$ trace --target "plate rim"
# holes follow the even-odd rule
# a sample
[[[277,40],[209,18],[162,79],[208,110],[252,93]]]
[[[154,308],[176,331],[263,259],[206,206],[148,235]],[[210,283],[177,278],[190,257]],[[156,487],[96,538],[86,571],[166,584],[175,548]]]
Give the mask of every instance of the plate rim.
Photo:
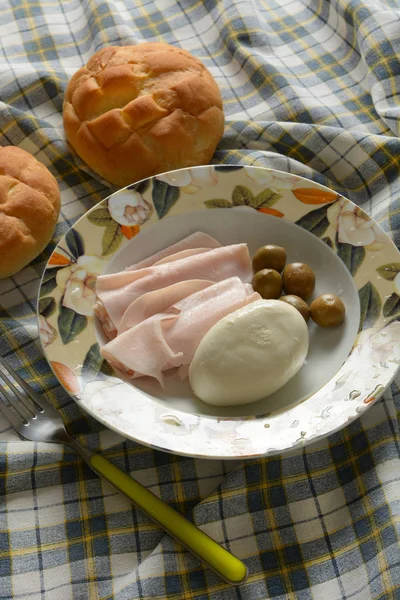
[[[41,276],[38,290],[36,306],[36,317],[38,325],[39,337],[42,351],[57,381],[79,406],[84,411],[107,428],[124,437],[144,446],[162,451],[187,457],[193,457],[218,460],[256,459],[294,451],[300,447],[305,447],[319,442],[329,436],[341,430],[351,423],[355,421],[379,400],[394,380],[400,368],[400,363],[384,386],[369,403],[364,405],[363,410],[355,414],[324,433],[299,440],[298,444],[276,449],[272,448],[262,453],[243,454],[239,453],[237,455],[194,453],[155,444],[120,429],[82,401],[67,388],[53,367],[52,362],[49,358],[48,351],[41,333],[39,305],[44,277],[49,268],[49,264],[51,257],[63,241],[68,233],[80,222],[85,220],[89,214],[104,204],[108,203],[109,199],[123,191],[147,181],[151,182],[158,177],[167,176],[173,173],[219,167],[219,169],[236,171],[240,169],[267,171],[271,173],[278,173],[287,177],[294,177],[303,182],[308,182],[310,186],[325,190],[332,193],[333,190],[323,184],[300,175],[295,174],[269,167],[250,165],[213,164],[177,169],[142,179],[110,194],[101,200],[79,217],[61,237],[55,246],[48,260]],[[400,252],[391,238],[373,218],[360,207],[340,193],[333,192],[337,194],[337,200],[342,199],[350,203],[352,207],[360,209],[385,235],[385,243],[389,243],[400,257]],[[250,419],[242,417],[219,417],[212,415],[202,415],[199,417],[215,421],[244,420],[257,421],[257,416]],[[178,409],[172,408],[170,412],[186,414]],[[114,258],[116,254],[111,254],[108,262]],[[348,358],[353,353],[354,344]],[[297,404],[301,404],[306,400],[302,400]],[[330,381],[338,374],[336,373]],[[316,392],[309,397],[314,396]]]

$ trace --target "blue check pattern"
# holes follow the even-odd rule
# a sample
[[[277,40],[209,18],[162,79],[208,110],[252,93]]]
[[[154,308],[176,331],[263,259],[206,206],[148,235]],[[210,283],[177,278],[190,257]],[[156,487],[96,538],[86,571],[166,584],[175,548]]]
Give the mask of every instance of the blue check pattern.
[[[53,242],[42,255],[16,276],[0,282],[0,352],[36,390],[41,391],[59,408],[71,432],[142,482],[247,563],[250,575],[247,584],[235,589],[222,582],[105,483],[98,479],[70,449],[58,445],[20,441],[4,419],[0,423],[0,597],[4,600],[130,600],[134,599],[203,600],[390,600],[400,599],[400,391],[397,383],[361,418],[322,442],[292,453],[244,463],[197,460],[164,454],[124,440],[84,414],[59,386],[41,353],[37,338],[35,303],[41,273],[56,241],[86,210],[115,190],[81,162],[66,144],[61,119],[63,96],[69,78],[95,51],[108,44],[124,45],[146,41],[162,41],[186,48],[205,63],[217,80],[223,95],[227,124],[213,162],[265,166],[295,173],[331,186],[367,210],[399,244],[400,240],[400,0],[94,0],[4,0],[0,5],[0,144],[23,147],[50,168],[60,184],[63,206]]]

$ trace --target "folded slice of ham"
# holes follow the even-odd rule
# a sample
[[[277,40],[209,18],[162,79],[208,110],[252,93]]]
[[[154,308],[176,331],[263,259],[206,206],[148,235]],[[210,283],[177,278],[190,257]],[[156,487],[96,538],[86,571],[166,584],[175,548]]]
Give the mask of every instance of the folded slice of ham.
[[[181,300],[169,308],[170,312],[158,313],[129,329],[101,348],[101,354],[107,361],[133,378],[144,376],[155,377],[163,386],[163,372],[175,367],[189,364],[200,341],[209,330],[214,325],[223,317],[241,307],[260,298],[259,294],[255,293],[250,284],[243,284],[237,276],[216,283]]]
[[[135,300],[128,308],[125,312],[121,320],[118,332],[120,334],[150,317],[158,313],[169,312],[173,312],[173,308],[169,311],[170,307],[181,300],[212,285],[213,281],[201,280],[186,280],[161,289],[146,293]]]
[[[216,248],[209,251],[157,266],[141,268],[135,271],[125,271],[120,273],[98,276],[96,284],[96,290],[99,301],[103,304],[106,314],[118,331],[122,317],[131,303],[145,293],[167,287],[179,282],[191,279],[198,279],[218,282],[236,276],[244,283],[250,282],[252,277],[252,267],[248,249],[246,244],[236,244],[229,246]]]
[[[199,254],[210,251],[210,248],[194,248],[190,249],[182,250],[174,254],[168,256],[156,262],[151,266],[157,266],[168,263]]]
[[[121,321],[118,332],[101,300],[98,298],[94,306],[94,313],[100,321],[104,332],[109,340],[113,339],[118,333],[123,331],[155,313],[164,311],[163,307],[167,307],[172,303],[182,298],[179,291],[177,298],[174,295],[170,303],[167,296],[161,303],[161,308],[150,309],[153,305],[156,296],[160,299],[159,289],[145,294],[146,299],[140,306],[142,311],[145,307],[146,316],[137,321],[135,316],[131,325],[130,322],[137,309],[130,312],[124,322]],[[193,248],[179,251],[156,262],[153,266],[158,266],[168,262],[172,262],[209,251],[211,248]],[[186,296],[208,285],[203,281],[201,285],[198,284],[192,289],[186,286],[181,288],[181,292],[187,291]],[[150,302],[149,307],[145,306],[146,302]],[[143,297],[139,297],[135,302],[139,301]],[[125,316],[130,307],[124,313]],[[137,317],[141,314],[139,310]],[[202,280],[192,280],[199,282]],[[209,285],[213,283],[209,281]]]
[[[113,339],[116,335],[137,324],[143,320],[158,312],[162,312],[173,303],[213,283],[212,281],[200,280],[188,280],[163,289],[149,292],[138,298],[127,308],[121,320],[118,331],[108,314],[103,302],[98,298],[94,306],[94,312],[101,323],[104,333],[109,340]],[[209,249],[191,249],[189,250],[184,250],[159,261],[154,266],[177,260],[209,251]]]
[[[204,248],[211,249],[221,247],[221,244],[216,240],[210,236],[202,232],[196,232],[192,234],[174,244],[135,264],[126,268],[126,270],[135,270],[151,266],[163,259],[184,250],[200,248]]]

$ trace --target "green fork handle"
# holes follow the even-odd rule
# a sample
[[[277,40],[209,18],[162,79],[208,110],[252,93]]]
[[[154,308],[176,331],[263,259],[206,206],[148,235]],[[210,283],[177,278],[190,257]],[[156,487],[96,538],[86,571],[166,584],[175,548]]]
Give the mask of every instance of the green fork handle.
[[[85,458],[92,469],[126,496],[164,529],[169,534],[227,582],[233,585],[243,584],[247,577],[247,569],[243,562],[226,550],[192,523],[142,485],[120,470],[102,456],[89,453],[85,447],[86,454]],[[77,444],[73,445],[77,449]]]

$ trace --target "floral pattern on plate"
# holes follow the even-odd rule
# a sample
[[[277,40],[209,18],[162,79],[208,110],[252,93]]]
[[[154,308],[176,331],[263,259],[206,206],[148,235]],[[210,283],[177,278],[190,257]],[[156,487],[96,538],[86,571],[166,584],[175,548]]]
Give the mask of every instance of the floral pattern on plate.
[[[400,358],[400,253],[382,230],[364,211],[333,191],[301,177],[264,168],[220,165],[189,168],[159,175],[127,187],[101,202],[79,220],[66,234],[52,254],[42,278],[38,308],[39,333],[45,354],[61,384],[93,416],[122,435],[162,450],[195,456],[214,458],[256,457],[282,452],[332,433],[360,415],[379,397],[397,372]],[[191,212],[236,208],[252,210],[294,223],[322,240],[343,262],[357,287],[360,303],[359,333],[349,357],[335,376],[311,397],[280,411],[249,417],[219,418],[167,408],[147,395],[135,396],[134,387],[115,376],[100,354],[96,336],[93,312],[96,277],[107,269],[110,260],[136,236],[162,219]]]

